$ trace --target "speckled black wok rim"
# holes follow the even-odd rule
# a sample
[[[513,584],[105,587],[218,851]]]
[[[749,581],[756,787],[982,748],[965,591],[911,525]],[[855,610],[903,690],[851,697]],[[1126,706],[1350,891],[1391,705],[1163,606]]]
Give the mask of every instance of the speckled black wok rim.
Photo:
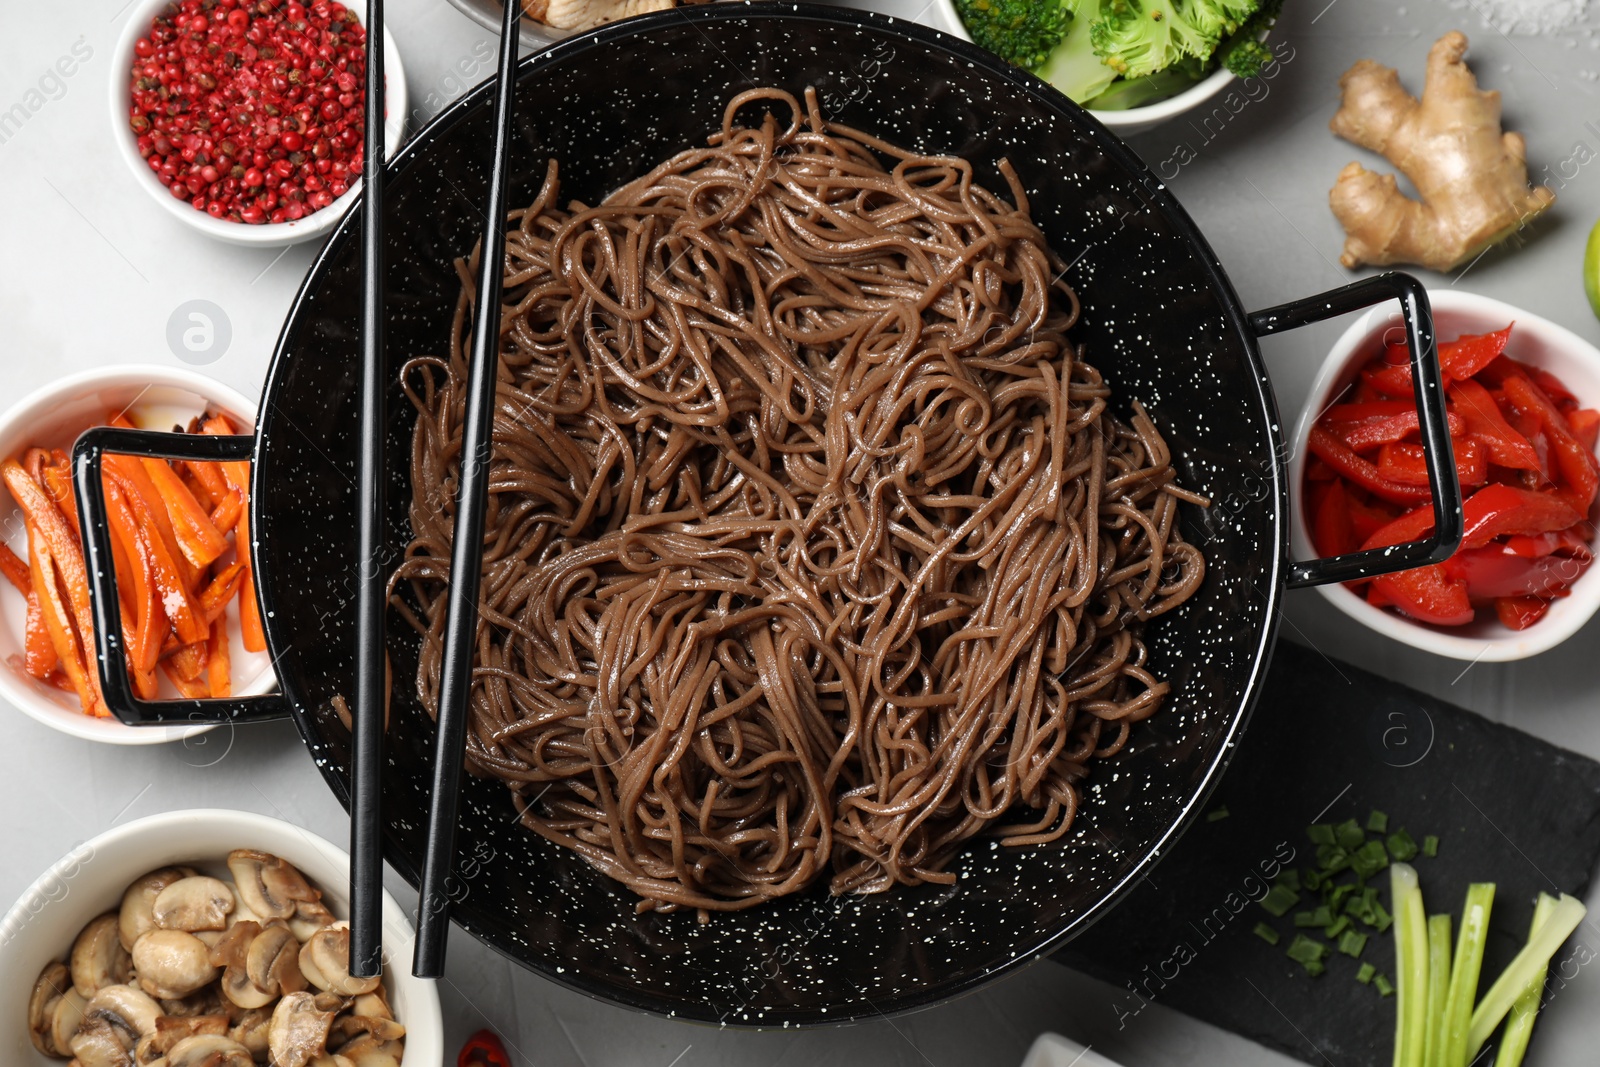
[[[1265,619],[1239,703],[1226,722],[1215,756],[1169,828],[1096,904],[1052,933],[986,970],[942,980],[901,995],[876,999],[869,1010],[846,1009],[806,1018],[782,1016],[782,1027],[833,1026],[929,1008],[953,999],[1057,949],[1107,913],[1141,880],[1194,822],[1226,768],[1255,707],[1274,645],[1289,556],[1287,478],[1281,458],[1286,454],[1281,420],[1260,350],[1235,291],[1212,250],[1188,214],[1136,154],[1086,112],[1044,82],[1000,60],[986,50],[918,24],[867,11],[798,4],[744,1],[678,8],[634,18],[565,40],[519,62],[518,77],[547,64],[591,52],[600,54],[611,42],[649,34],[656,28],[682,19],[697,24],[744,20],[789,20],[888,30],[924,47],[945,51],[1001,80],[1039,108],[1057,112],[1082,112],[1082,123],[1099,149],[1142,184],[1149,206],[1166,218],[1187,241],[1217,297],[1229,327],[1241,340],[1256,378],[1249,402],[1266,426],[1275,455],[1256,458],[1268,484],[1272,528],[1260,537],[1261,552],[1273,548],[1264,585]],[[777,1028],[771,1023],[684,1012],[681,1002],[669,1009],[643,988],[620,989],[591,980],[580,970],[527,959],[470,920],[457,918],[456,924],[510,960],[567,987],[613,1004],[687,1021],[746,1028]],[[275,425],[274,400],[296,320],[334,262],[358,236],[360,210],[350,210],[314,262],[287,315],[261,397],[257,426],[265,432]],[[440,135],[493,93],[492,79],[469,91],[430,122],[387,165],[393,173],[427,152]],[[273,659],[291,646],[286,629],[291,621],[272,614],[274,575],[264,557],[255,574]],[[294,722],[312,753],[322,745],[310,708],[290,690]],[[264,498],[264,443],[272,434],[263,432],[256,442],[251,508]],[[340,802],[349,809],[347,783],[331,760],[317,759],[320,771]],[[384,858],[415,889],[421,876],[411,858],[388,852]],[[409,959],[392,959],[389,965],[409,967]]]

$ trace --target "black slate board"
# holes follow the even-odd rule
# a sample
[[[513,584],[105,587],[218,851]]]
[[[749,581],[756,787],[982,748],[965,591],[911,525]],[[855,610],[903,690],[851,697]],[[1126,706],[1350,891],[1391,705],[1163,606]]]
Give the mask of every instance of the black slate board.
[[[1226,807],[1229,817],[1197,824],[1117,909],[1054,956],[1055,960],[1128,990],[1117,1002],[1118,1016],[1131,1025],[1147,999],[1164,1004],[1313,1064],[1387,1064],[1392,1047],[1393,1003],[1353,980],[1358,961],[1335,955],[1322,978],[1311,979],[1283,953],[1294,932],[1290,915],[1276,921],[1254,902],[1282,862],[1301,868],[1316,862],[1304,829],[1314,821],[1363,820],[1376,808],[1420,839],[1429,832],[1442,837],[1438,857],[1416,859],[1428,913],[1458,913],[1469,881],[1497,882],[1483,990],[1525,940],[1536,893],[1564,891],[1583,897],[1600,852],[1600,763],[1297,645],[1280,641],[1255,715],[1210,808]],[[1373,936],[1363,957],[1391,977],[1394,972],[1392,936]],[[1556,959],[1571,972],[1594,941],[1586,925]],[[1268,921],[1285,936],[1276,948],[1251,933],[1257,921]],[[1377,879],[1387,903],[1387,873]]]

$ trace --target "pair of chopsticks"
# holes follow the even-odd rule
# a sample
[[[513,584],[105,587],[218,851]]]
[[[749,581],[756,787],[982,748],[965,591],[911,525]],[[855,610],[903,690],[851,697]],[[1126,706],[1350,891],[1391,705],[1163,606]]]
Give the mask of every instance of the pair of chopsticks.
[[[450,904],[446,884],[454,860],[457,814],[480,587],[496,374],[498,363],[506,211],[505,200],[518,45],[519,0],[505,0],[494,107],[495,136],[480,258],[448,596],[432,790],[419,902],[413,973],[426,978],[442,977]],[[351,975],[369,977],[381,973],[381,765],[385,710],[385,574],[382,565],[387,387],[382,340],[384,105],[382,0],[370,0],[368,23],[363,215],[363,342],[358,533],[357,652],[352,720]]]

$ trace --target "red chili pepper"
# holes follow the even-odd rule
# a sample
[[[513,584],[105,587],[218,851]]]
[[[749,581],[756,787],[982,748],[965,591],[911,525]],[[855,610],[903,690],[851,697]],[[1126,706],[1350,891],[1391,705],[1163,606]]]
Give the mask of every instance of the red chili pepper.
[[[471,1036],[462,1048],[457,1061],[458,1067],[511,1067],[510,1058],[499,1038],[490,1030],[480,1030]]]
[[[1359,456],[1342,441],[1321,426],[1314,426],[1308,436],[1308,446],[1312,453],[1325,462],[1343,477],[1382,499],[1403,504],[1413,504],[1429,497],[1427,488],[1399,484],[1383,478],[1373,464]]]
[[[1540,619],[1549,609],[1550,601],[1536,596],[1504,598],[1495,601],[1496,614],[1500,621],[1510,629],[1519,631],[1527,628]]]
[[[1478,438],[1488,450],[1490,460],[1497,465],[1519,469],[1538,469],[1538,456],[1529,441],[1513,429],[1488,390],[1474,380],[1454,382],[1448,387],[1447,394],[1453,413],[1459,415],[1465,424],[1468,433]]]
[[[1527,378],[1516,376],[1505,379],[1504,388],[1507,399],[1520,410],[1536,415],[1550,443],[1554,465],[1564,485],[1561,491],[1579,512],[1586,514],[1593,503],[1600,484],[1600,472],[1597,468],[1594,454],[1575,437],[1565,419],[1546,395]]]
[[[1403,484],[1429,486],[1425,453],[1421,446],[1407,442],[1396,442],[1383,445],[1376,466],[1381,477]],[[1464,437],[1454,443],[1455,463],[1460,484],[1464,488],[1473,488],[1485,484],[1488,476],[1488,463],[1485,448],[1472,438]]]

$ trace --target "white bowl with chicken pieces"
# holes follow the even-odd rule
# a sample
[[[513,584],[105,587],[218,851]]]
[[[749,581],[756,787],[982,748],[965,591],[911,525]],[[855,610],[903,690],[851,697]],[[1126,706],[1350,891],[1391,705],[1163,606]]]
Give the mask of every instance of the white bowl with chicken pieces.
[[[442,1063],[442,1030],[437,989],[396,962],[413,937],[404,913],[385,892],[381,928],[385,957],[382,979],[355,979],[348,973],[348,854],[330,843],[286,822],[249,813],[204,809],[162,813],[119,826],[75,848],[48,870],[0,920],[0,988],[15,1004],[0,1016],[0,1060],[12,1067],[40,1067],[72,1061],[79,1067],[247,1067],[266,1061],[282,1067],[384,1067]]]

